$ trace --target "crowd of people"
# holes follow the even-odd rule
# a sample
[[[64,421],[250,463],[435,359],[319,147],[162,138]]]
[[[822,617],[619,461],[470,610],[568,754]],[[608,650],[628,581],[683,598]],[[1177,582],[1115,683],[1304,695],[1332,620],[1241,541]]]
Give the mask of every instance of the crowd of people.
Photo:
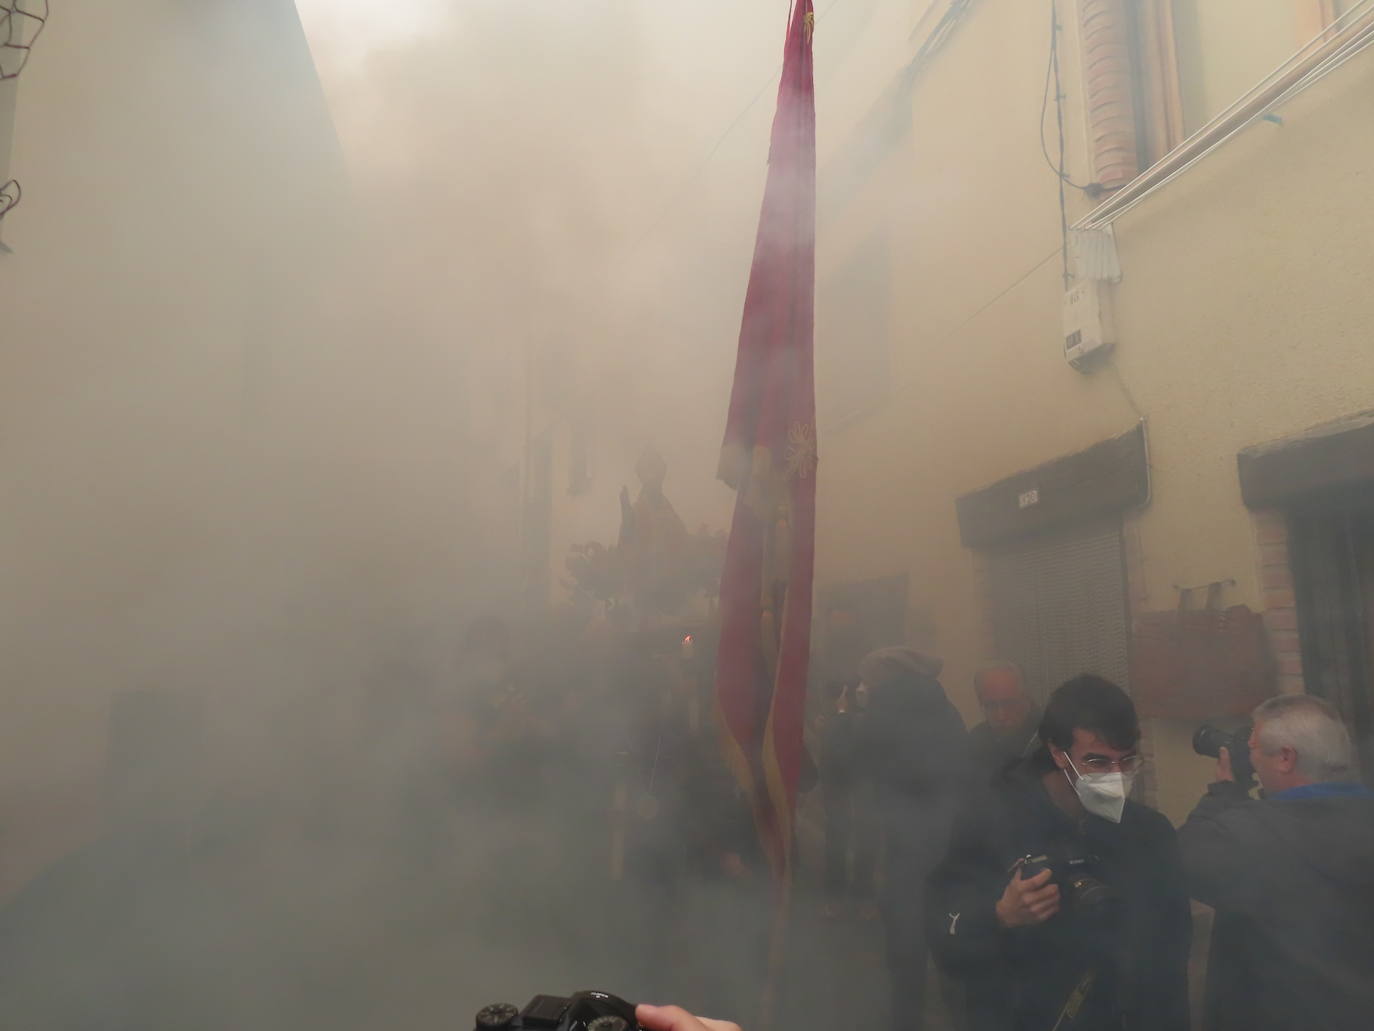
[[[597,986],[634,999],[672,999],[688,1009],[642,1007],[639,1021],[651,1031],[722,1031],[688,1010],[754,1021],[761,992],[772,989],[774,1023],[981,1031],[1170,1031],[1189,1027],[1192,900],[1216,908],[1202,1017],[1207,1031],[1366,1028],[1374,1018],[1374,796],[1360,783],[1350,737],[1335,710],[1314,696],[1279,696],[1256,709],[1248,747],[1260,798],[1223,750],[1215,782],[1180,829],[1140,801],[1141,726],[1127,694],[1099,676],[1075,676],[1037,704],[1016,665],[989,663],[973,684],[986,721],[968,731],[943,689],[941,660],[908,646],[876,649],[815,694],[807,744],[816,762],[803,809],[819,815],[820,842],[799,842],[786,961],[777,957],[775,895],[760,854],[751,808],[722,761],[712,702],[709,649],[677,630],[593,640],[547,633],[536,649],[495,618],[468,627],[451,675],[429,678],[392,669],[352,697],[353,735],[322,751],[283,731],[293,762],[276,768],[259,794],[216,792],[195,776],[194,707],[176,702],[177,764],[139,775],[102,838],[53,866],[0,910],[0,1026],[22,1028],[344,1028],[449,1023],[485,1002]],[[331,724],[318,699],[307,724]]]
[[[431,671],[392,653],[352,684],[281,688],[281,704],[265,709],[260,724],[230,732],[215,725],[225,711],[247,712],[246,700],[142,688],[116,703],[105,788],[107,820],[96,839],[55,862],[0,907],[0,1028],[285,1029],[447,1026],[470,1019],[480,1003],[601,985],[633,998],[671,997],[717,1013],[752,1009],[766,949],[769,901],[751,813],[720,758],[712,713],[708,653],[693,659],[681,633],[596,635],[550,620],[528,628],[485,616],[468,625],[449,660]]]
[[[1057,687],[1041,710],[1014,664],[994,663],[978,673],[974,687],[986,720],[965,735],[939,687],[939,662],[909,649],[884,649],[860,662],[853,684],[829,692],[834,712],[824,721],[822,779],[827,820],[826,883],[832,905],[871,892],[877,851],[888,854],[877,899],[886,923],[892,1026],[921,1031],[932,1017],[959,1031],[1117,1031],[1187,1029],[1193,1021],[1189,981],[1193,900],[1215,908],[1215,928],[1203,976],[1201,1022],[1206,1031],[1289,1031],[1309,1027],[1357,1029],[1374,1023],[1374,796],[1359,780],[1355,750],[1340,715],[1323,699],[1305,695],[1275,697],[1254,710],[1247,751],[1258,785],[1237,779],[1229,750],[1221,748],[1215,781],[1181,828],[1138,800],[1135,782],[1143,766],[1140,723],[1130,697],[1111,681],[1084,673]]]

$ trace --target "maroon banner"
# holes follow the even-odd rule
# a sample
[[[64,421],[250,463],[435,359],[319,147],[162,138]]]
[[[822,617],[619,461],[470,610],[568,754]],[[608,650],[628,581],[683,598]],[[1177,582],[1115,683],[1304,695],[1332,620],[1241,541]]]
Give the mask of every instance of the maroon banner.
[[[779,880],[788,874],[797,786],[803,760],[804,713],[810,645],[817,456],[813,364],[815,251],[815,121],[812,43],[814,16],[811,0],[796,0],[790,21],[770,148],[768,173],[739,340],[736,368],[719,469],[720,478],[738,491],[720,591],[722,625],[716,672],[717,693],[730,764],[753,802],[763,850]]]

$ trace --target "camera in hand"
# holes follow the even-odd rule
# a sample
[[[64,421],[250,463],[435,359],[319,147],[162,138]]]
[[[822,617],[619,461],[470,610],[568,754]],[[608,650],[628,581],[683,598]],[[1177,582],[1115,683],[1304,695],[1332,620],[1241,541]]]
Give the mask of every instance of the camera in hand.
[[[509,1003],[498,1003],[485,1006],[475,1015],[475,1031],[637,1031],[635,1006],[609,993],[597,991],[580,991],[569,997],[537,995],[521,1010]]]
[[[1027,855],[1018,862],[1022,878],[1029,879],[1048,869],[1052,871],[1051,881],[1059,885],[1062,899],[1066,908],[1088,913],[1100,913],[1106,911],[1117,898],[1116,893],[1099,873],[1100,863],[1097,857],[1081,853],[1071,853],[1063,855]]]
[[[1226,748],[1230,756],[1232,773],[1237,783],[1249,786],[1255,773],[1250,762],[1249,741],[1253,727],[1248,719],[1235,719],[1219,718],[1205,722],[1197,728],[1193,737],[1193,748],[1198,755],[1219,759],[1221,748]]]

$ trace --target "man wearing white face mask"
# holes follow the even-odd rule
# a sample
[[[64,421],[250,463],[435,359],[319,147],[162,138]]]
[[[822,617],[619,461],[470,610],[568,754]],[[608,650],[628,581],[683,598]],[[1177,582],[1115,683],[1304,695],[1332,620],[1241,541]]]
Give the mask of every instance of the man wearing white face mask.
[[[1040,746],[1031,757],[994,777],[987,790],[969,794],[946,859],[931,878],[928,929],[932,948],[945,969],[967,986],[969,1031],[1170,1031],[1188,1028],[1187,961],[1190,933],[1189,905],[1174,833],[1165,817],[1128,798],[1141,765],[1139,724],[1132,702],[1114,683],[1084,674],[1065,683],[1049,698],[1039,732]]]

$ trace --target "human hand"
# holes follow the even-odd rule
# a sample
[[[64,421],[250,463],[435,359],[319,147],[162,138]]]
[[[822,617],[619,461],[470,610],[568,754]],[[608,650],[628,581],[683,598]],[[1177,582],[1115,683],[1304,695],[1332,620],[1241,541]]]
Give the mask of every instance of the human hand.
[[[1231,756],[1228,749],[1224,746],[1219,749],[1217,772],[1218,781],[1225,781],[1234,782],[1235,778],[1232,766]]]
[[[676,1006],[657,1006],[641,1004],[636,1007],[636,1018],[640,1026],[650,1031],[741,1031],[738,1025],[730,1022],[697,1017]]]
[[[1052,871],[1047,869],[1029,878],[1022,877],[1022,869],[1018,867],[995,907],[998,921],[1005,928],[1036,926],[1045,922],[1060,911],[1060,894],[1058,885],[1050,883]]]

